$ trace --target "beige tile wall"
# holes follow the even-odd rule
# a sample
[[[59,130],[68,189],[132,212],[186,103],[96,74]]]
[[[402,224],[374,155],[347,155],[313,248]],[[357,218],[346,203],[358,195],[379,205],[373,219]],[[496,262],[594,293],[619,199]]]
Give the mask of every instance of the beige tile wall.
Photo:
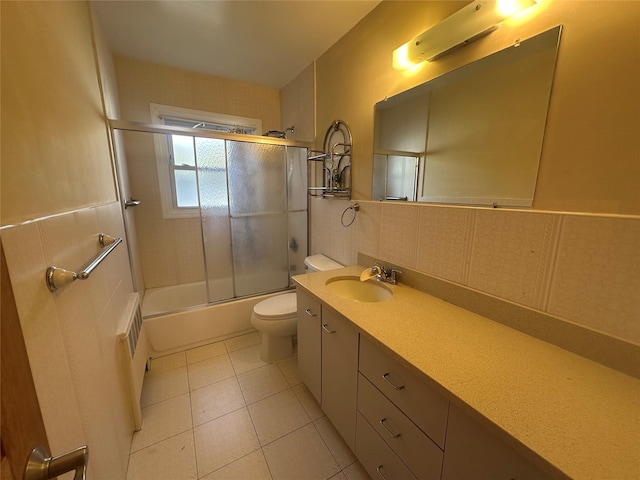
[[[357,251],[554,315],[591,329],[640,345],[640,216],[595,215],[396,203],[359,201],[360,209],[352,226],[345,229],[340,222],[342,212],[355,201],[313,199],[312,204],[311,227],[311,253],[322,253],[345,265],[357,264]]]
[[[429,271],[432,275],[449,279],[458,283],[462,283],[468,274],[470,251],[469,235],[472,230],[474,217],[469,209],[459,208],[444,209],[432,208],[419,208],[420,216],[418,226],[416,270]]]
[[[553,215],[501,210],[476,210],[474,227],[471,233],[471,253],[469,261],[469,271],[465,283],[469,286],[530,307],[540,307],[540,297],[542,293],[545,270],[553,240],[554,224],[559,218]]]
[[[280,92],[275,89],[158,65],[116,55],[114,60],[120,97],[121,119],[147,123],[151,121],[149,103],[156,103],[213,112],[261,119],[263,130],[281,129],[280,108]],[[204,280],[204,261],[199,218],[179,219],[163,219],[153,145],[150,134],[134,134],[126,133],[126,155],[132,195],[143,203],[134,211],[145,288],[149,288],[195,282]],[[297,81],[307,85],[308,74]],[[302,134],[309,129],[301,125]],[[307,92],[293,87],[295,91]]]
[[[45,270],[50,264],[78,272],[101,251],[96,236],[102,232],[115,236],[125,236],[119,202],[98,206],[6,228],[0,231],[38,397],[52,453],[58,454],[87,443],[90,449],[89,477],[106,480],[125,477],[133,425],[128,385],[121,369],[122,361],[116,338],[117,333],[122,330],[127,319],[127,307],[133,293],[126,244],[121,244],[94,270],[89,279],[72,283],[52,294],[45,285]]]
[[[638,332],[640,328],[640,220],[636,218],[571,216],[563,216],[556,253],[557,257],[552,268],[547,306],[549,312],[565,318],[579,318],[586,324],[594,329],[607,331],[612,324],[618,326],[612,333],[640,343]]]

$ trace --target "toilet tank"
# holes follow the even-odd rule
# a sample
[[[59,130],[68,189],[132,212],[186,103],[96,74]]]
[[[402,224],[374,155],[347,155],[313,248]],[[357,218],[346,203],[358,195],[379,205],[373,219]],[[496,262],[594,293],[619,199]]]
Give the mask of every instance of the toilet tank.
[[[321,254],[317,254],[306,257],[304,263],[306,269],[310,272],[314,272],[323,271],[342,268],[344,266]]]

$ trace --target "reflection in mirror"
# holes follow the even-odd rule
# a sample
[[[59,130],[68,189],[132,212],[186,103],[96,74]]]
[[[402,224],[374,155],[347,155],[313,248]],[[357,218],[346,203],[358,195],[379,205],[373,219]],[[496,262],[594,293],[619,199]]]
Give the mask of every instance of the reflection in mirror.
[[[445,203],[527,207],[532,205],[561,28],[557,27],[523,41],[376,104],[375,109],[374,154],[372,199],[377,200],[398,200]]]

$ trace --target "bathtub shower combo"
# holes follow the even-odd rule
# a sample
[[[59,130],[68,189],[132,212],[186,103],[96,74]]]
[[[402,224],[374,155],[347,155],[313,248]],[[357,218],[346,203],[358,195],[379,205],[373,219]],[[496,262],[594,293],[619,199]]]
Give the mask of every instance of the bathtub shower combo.
[[[137,284],[144,283],[142,310],[146,331],[155,355],[195,346],[250,330],[253,307],[260,301],[293,288],[290,276],[302,273],[308,245],[307,156],[307,147],[285,139],[221,133],[183,128],[145,125],[115,121],[112,130],[119,168],[128,170],[129,191],[137,195],[140,204],[125,214],[128,233],[135,229],[140,263]]]

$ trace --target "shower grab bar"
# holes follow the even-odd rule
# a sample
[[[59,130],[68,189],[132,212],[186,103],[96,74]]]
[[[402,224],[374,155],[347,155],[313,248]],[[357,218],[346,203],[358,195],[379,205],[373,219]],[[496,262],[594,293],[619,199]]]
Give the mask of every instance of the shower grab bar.
[[[47,286],[50,291],[54,292],[59,288],[79,279],[82,280],[88,279],[95,268],[122,242],[122,238],[115,238],[105,234],[99,233],[98,238],[101,247],[106,249],[99,254],[93,261],[79,273],[66,270],[62,268],[51,266],[47,268],[45,277]]]

